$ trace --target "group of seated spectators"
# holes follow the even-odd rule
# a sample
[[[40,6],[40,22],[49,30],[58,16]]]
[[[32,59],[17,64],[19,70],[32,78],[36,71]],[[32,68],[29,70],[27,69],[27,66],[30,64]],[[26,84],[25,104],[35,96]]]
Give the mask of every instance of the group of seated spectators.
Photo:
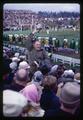
[[[76,71],[71,69],[67,69],[64,64],[57,65],[53,65],[50,67],[49,68],[48,64],[42,64],[41,67],[38,65],[36,61],[31,62],[31,64],[30,65],[25,54],[24,55],[20,53],[14,53],[13,51],[7,52],[6,53],[6,49],[3,54],[3,100],[3,115],[6,117],[54,117],[58,118],[57,117],[79,118],[80,112],[80,73],[76,73]]]
[[[9,29],[13,28],[13,31],[15,26],[15,30],[17,30],[21,29],[21,24],[23,25],[23,29],[24,27],[26,31],[26,27],[28,29],[29,28],[30,30],[31,23],[32,15],[34,15],[34,20],[38,18],[35,17],[37,16],[36,13],[33,12],[28,10],[26,11],[27,10],[22,11],[24,10],[4,10],[3,15],[3,21],[4,19],[3,26],[5,31],[5,29],[8,30],[5,28],[9,28]]]
[[[55,13],[49,12],[44,12],[46,13],[39,11],[41,12],[37,12],[39,13],[29,10],[9,10],[5,9],[3,12],[3,26],[4,30],[20,30],[22,25],[22,30],[24,30],[31,29],[32,19],[33,17],[33,23],[36,23],[32,26],[35,27],[35,24],[39,23],[41,24],[43,29],[45,30],[46,28],[50,28],[52,31],[52,29],[55,30],[60,28],[61,29],[67,29],[65,28],[71,29],[75,27],[77,29],[81,28],[80,27],[80,15],[81,14],[77,13],[78,14],[77,16],[75,15],[76,13],[59,13],[53,12]],[[55,16],[52,15],[55,14]],[[63,14],[65,15],[62,15]]]

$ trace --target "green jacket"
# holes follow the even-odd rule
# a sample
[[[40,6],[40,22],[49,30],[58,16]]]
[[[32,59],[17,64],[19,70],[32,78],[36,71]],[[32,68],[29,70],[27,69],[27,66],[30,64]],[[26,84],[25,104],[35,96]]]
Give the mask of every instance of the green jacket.
[[[70,48],[75,49],[75,41],[72,40],[70,44]]]

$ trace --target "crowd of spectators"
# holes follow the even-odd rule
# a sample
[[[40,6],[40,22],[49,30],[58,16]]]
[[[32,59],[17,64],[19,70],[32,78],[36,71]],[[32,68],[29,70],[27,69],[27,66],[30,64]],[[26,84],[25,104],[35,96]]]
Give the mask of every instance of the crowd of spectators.
[[[51,68],[50,66],[49,68],[48,64],[41,65],[41,67],[35,62],[33,61],[30,65],[26,56],[26,49],[23,49],[23,47],[20,51],[18,46],[18,48],[11,47],[11,45],[6,45],[3,50],[3,97],[3,115],[7,117],[20,117],[18,116],[25,117],[55,117],[55,118],[59,117],[64,118],[62,117],[69,118],[79,118],[80,112],[80,73],[75,73],[77,72],[71,69],[67,69],[64,64],[56,65],[52,64]]]
[[[78,13],[57,13],[57,15],[55,11],[55,13],[50,13],[52,12],[48,13],[42,12],[41,11],[37,13],[30,10],[4,10],[3,13],[3,29],[6,30],[24,30],[33,28],[37,25],[40,24],[43,29],[44,30],[48,28],[51,29],[55,30],[61,28],[59,29],[64,28],[69,28],[80,29],[80,14]]]

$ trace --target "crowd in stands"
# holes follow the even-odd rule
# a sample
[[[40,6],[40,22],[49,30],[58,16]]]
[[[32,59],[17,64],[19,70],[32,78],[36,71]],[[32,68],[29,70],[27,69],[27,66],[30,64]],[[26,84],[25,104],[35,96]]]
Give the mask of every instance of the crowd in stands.
[[[21,52],[20,50],[15,48],[15,50],[9,46],[11,49],[12,50],[7,50],[7,48],[4,48],[3,51],[3,98],[3,115],[6,117],[51,117],[55,117],[55,118],[59,117],[64,118],[62,117],[69,118],[79,118],[80,112],[80,73],[76,73],[76,71],[71,69],[67,69],[64,64],[57,65],[52,64],[50,65],[45,63],[43,64],[38,64],[38,62],[36,61],[31,61],[31,63],[29,62],[27,57],[26,54],[27,53],[25,49],[21,49]],[[38,44],[37,49],[39,49],[39,45]],[[34,47],[36,47],[35,44]]]
[[[58,13],[54,12],[55,13],[49,12],[51,13],[41,12],[41,11],[37,13],[29,10],[4,10],[3,13],[3,29],[6,30],[22,30],[31,29],[32,26],[34,28],[36,25],[41,24],[41,25],[43,29],[44,30],[48,28],[55,30],[61,28],[59,29],[64,28],[69,28],[69,29],[71,28],[80,29],[80,14],[78,13],[66,13],[64,12],[60,13],[62,12]]]

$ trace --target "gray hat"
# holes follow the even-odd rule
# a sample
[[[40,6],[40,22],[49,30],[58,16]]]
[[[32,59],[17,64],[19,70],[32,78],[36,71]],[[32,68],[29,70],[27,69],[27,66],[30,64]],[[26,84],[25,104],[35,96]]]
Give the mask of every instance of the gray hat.
[[[40,85],[42,83],[43,77],[43,73],[42,75],[41,71],[36,71],[34,74],[32,82],[38,82]]]
[[[71,105],[76,103],[80,101],[80,85],[75,82],[70,82],[66,83],[63,87],[61,91],[60,98],[60,99],[63,103],[70,104],[71,104]]]

